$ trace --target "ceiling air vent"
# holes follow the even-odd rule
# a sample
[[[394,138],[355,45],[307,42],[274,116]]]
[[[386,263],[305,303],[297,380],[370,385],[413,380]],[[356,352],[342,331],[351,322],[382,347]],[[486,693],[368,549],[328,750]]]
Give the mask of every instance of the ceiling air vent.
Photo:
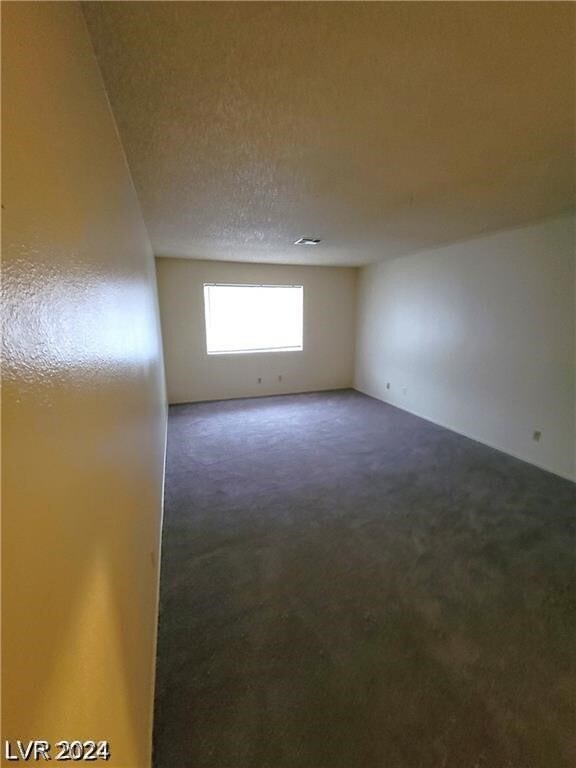
[[[293,243],[296,245],[302,245],[313,246],[318,245],[321,241],[319,238],[301,237]]]

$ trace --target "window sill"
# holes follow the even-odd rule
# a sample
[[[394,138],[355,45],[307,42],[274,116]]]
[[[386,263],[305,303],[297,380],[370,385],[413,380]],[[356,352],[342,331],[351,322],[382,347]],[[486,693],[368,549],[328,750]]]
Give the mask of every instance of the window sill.
[[[252,349],[246,350],[237,350],[215,351],[207,351],[207,356],[245,355],[250,354],[265,354],[281,352],[302,352],[304,347],[286,347],[284,348]]]

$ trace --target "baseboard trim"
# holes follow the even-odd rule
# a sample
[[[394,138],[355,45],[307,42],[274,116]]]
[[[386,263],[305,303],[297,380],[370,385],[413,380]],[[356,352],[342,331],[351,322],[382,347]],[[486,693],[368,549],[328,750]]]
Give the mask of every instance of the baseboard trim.
[[[419,412],[396,404],[355,386],[354,389],[364,395],[422,419],[442,428],[446,429],[506,455],[535,467],[541,470],[576,484],[576,476],[552,469],[537,462],[531,460],[514,452],[508,451],[497,445],[481,439],[474,435],[455,428],[449,424],[433,420]]]
[[[227,397],[180,401],[170,401],[168,406],[192,405],[206,403],[213,403],[233,401],[272,398],[297,395],[327,393],[331,392],[356,391],[352,384],[343,386],[330,387],[323,389],[317,389],[301,390],[285,392],[269,393],[253,395],[249,394]]]

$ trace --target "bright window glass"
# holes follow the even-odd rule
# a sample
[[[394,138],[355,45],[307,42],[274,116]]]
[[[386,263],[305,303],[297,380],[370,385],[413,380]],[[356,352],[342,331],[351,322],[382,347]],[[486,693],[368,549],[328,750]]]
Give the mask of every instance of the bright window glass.
[[[204,284],[207,354],[216,354],[303,350],[303,285],[242,285]]]

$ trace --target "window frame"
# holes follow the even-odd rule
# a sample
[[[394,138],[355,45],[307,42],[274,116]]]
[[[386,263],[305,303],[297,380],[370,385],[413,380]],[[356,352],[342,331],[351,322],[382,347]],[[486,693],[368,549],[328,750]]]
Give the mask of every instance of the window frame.
[[[254,283],[220,282],[208,281],[203,283],[204,319],[205,351],[207,355],[211,357],[233,355],[259,355],[273,353],[281,353],[304,352],[304,285],[299,283],[284,283],[280,284],[264,283]],[[302,302],[302,338],[300,346],[288,347],[275,347],[255,349],[214,351],[209,351],[208,346],[209,308],[208,293],[206,289],[212,287],[228,287],[251,288],[297,288],[301,289]]]

